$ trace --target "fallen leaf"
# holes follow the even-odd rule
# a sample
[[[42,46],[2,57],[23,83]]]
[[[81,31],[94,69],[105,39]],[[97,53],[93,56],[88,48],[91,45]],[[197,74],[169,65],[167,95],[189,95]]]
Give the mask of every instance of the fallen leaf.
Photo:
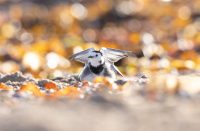
[[[38,96],[39,97],[44,96],[44,95],[37,86],[32,83],[28,83],[28,84],[21,86],[20,90],[18,91],[21,92],[29,92],[33,94],[34,96]]]
[[[44,85],[45,88],[48,89],[52,89],[58,91],[59,90],[56,84],[52,82],[46,82]]]
[[[12,90],[12,88],[11,88],[6,85],[2,83],[0,83],[0,90]]]
[[[78,88],[74,87],[73,87],[69,86],[71,87],[67,87],[65,88],[60,90],[53,95],[58,96],[67,96],[72,98],[76,98],[79,97],[80,93],[81,95],[81,92]]]

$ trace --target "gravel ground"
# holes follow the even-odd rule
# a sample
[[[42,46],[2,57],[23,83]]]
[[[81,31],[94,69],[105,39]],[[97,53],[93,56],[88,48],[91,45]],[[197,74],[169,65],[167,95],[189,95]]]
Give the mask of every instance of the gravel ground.
[[[124,93],[120,94],[111,94],[104,90],[100,92],[95,92],[84,99],[70,99],[66,97],[55,99],[51,99],[32,97],[13,97],[11,91],[0,91],[0,127],[1,131],[68,131],[81,131],[85,130],[90,131],[133,131],[131,130],[140,131],[199,131],[200,127],[200,98],[197,94],[195,97],[182,97],[175,95],[167,95],[164,99],[154,100],[149,99],[132,88],[126,92],[129,94]],[[22,81],[33,81],[35,80],[30,78]],[[13,84],[12,80],[9,84]],[[16,84],[16,79],[14,80]]]

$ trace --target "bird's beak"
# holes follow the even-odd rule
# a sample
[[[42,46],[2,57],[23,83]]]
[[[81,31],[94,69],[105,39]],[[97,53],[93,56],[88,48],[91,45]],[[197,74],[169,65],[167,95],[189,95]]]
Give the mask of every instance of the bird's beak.
[[[91,56],[87,57],[90,58],[94,58]]]

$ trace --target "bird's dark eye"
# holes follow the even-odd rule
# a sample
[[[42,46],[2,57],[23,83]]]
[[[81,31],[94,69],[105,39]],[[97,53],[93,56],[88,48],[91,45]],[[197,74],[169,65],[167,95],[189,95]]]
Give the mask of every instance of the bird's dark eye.
[[[98,56],[96,53],[96,58]]]

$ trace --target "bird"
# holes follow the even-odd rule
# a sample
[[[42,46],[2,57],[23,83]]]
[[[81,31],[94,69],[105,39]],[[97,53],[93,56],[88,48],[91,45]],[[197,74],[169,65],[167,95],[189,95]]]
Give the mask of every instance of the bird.
[[[124,58],[134,54],[133,53],[132,51],[128,51],[116,49],[102,47],[100,50],[95,50],[94,48],[90,48],[74,54],[68,58],[71,60],[74,60],[85,64],[84,68],[83,69],[78,76],[79,80],[82,81],[92,81],[97,77],[99,76],[112,78],[112,79],[116,80],[117,79],[117,75],[123,77],[123,75],[117,68],[114,64],[116,62],[123,58]]]

